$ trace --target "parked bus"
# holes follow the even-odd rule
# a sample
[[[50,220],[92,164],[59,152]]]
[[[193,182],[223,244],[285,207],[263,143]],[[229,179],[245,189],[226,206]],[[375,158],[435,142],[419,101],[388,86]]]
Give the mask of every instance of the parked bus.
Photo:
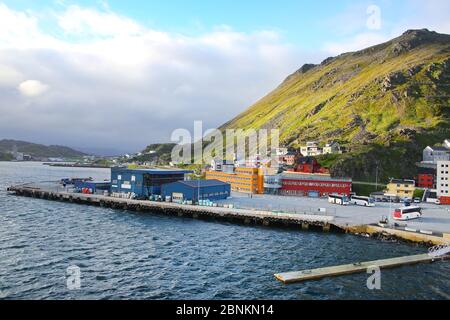
[[[341,205],[349,205],[349,199],[346,195],[342,195],[332,194],[333,195],[329,195],[328,199],[329,203]]]
[[[407,207],[402,207],[398,209],[396,209],[393,213],[393,217],[395,220],[406,221],[416,219],[421,217],[422,215],[422,208],[415,206],[409,206]]]
[[[359,196],[355,195],[356,196],[352,196],[350,202],[351,203],[355,205],[370,207],[374,207],[375,205],[375,199],[373,198],[363,196]]]

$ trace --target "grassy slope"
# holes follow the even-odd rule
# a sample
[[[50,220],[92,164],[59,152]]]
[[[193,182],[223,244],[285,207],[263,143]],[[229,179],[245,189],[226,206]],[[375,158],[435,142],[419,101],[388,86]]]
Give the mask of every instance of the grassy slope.
[[[44,157],[42,158],[51,157],[77,158],[84,156],[85,154],[70,148],[62,146],[48,146],[21,141],[11,140],[0,140],[0,152],[6,153],[6,152],[14,150],[13,149],[15,145],[17,147],[17,151],[37,157]]]
[[[430,42],[416,47],[399,55],[392,53],[399,41],[389,42],[360,52],[345,54],[303,73],[297,71],[275,90],[237,117],[225,125],[226,128],[279,128],[282,142],[292,147],[298,147],[307,140],[315,139],[324,142],[331,140],[338,140],[348,147],[351,152],[331,160],[326,159],[335,175],[350,175],[361,180],[371,180],[371,167],[378,162],[381,167],[381,175],[385,180],[390,176],[410,176],[414,174],[414,162],[420,160],[421,149],[427,145],[439,142],[449,134],[449,86],[445,84],[449,77],[450,41]],[[401,71],[404,79],[393,88],[383,92],[382,84],[385,77]],[[413,135],[401,135],[400,130],[405,128],[416,130]],[[417,66],[421,66],[410,76],[409,70]]]

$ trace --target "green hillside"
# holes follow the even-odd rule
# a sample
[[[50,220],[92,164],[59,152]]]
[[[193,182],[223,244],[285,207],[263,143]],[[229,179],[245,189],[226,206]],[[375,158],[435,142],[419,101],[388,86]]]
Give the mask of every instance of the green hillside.
[[[83,156],[87,154],[85,154],[65,146],[49,146],[38,144],[23,141],[11,140],[0,140],[0,154],[3,154],[4,160],[9,160],[9,153],[15,150],[18,152],[30,155],[34,157],[43,158],[60,158],[78,158]]]
[[[339,176],[348,175],[361,180],[372,180],[377,164],[383,179],[393,176],[413,176],[416,170],[414,163],[421,160],[421,152],[425,145],[439,143],[450,136],[450,36],[424,30],[409,30],[400,37],[379,45],[361,51],[343,54],[337,57],[325,59],[320,65],[305,65],[286,79],[279,87],[238,116],[224,125],[221,129],[232,128],[276,128],[280,129],[282,143],[295,149],[308,140],[316,140],[322,143],[332,140],[341,142],[349,152],[331,159],[319,159],[330,165],[332,174]]]

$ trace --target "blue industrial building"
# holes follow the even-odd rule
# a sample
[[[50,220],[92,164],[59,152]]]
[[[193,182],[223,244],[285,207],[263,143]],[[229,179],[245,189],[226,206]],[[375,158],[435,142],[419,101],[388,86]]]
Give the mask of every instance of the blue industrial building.
[[[192,173],[192,171],[184,170],[174,170],[152,169],[132,169],[117,167],[115,168],[111,168],[111,192],[116,193],[134,193],[137,198],[147,198],[153,195],[161,195],[161,185],[184,180],[186,174]]]
[[[104,193],[102,192],[107,191],[109,192],[111,187],[111,183],[108,181],[92,181],[88,180],[86,181],[80,180],[76,180],[74,183],[74,188],[79,192],[89,193],[93,194],[98,193]]]
[[[208,200],[213,201],[226,199],[230,196],[231,188],[230,184],[217,180],[192,180],[190,181],[180,181],[163,185],[162,188],[161,194],[163,198],[167,197],[171,197],[173,202],[191,201],[196,202],[199,200]]]

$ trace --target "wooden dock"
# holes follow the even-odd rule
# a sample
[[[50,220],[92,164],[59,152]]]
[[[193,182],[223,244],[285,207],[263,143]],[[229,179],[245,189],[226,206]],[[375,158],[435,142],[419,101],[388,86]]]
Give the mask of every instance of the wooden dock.
[[[331,216],[308,214],[280,213],[267,211],[217,207],[210,207],[194,205],[186,205],[169,202],[160,202],[145,200],[137,200],[118,198],[108,196],[76,193],[59,190],[55,190],[31,184],[16,186],[11,186],[6,190],[11,194],[48,200],[67,202],[88,205],[141,212],[157,213],[167,215],[182,217],[190,217],[195,219],[208,218],[223,220],[230,222],[268,226],[275,226],[290,227],[302,229],[316,229],[328,232],[333,226],[336,230],[344,232],[341,228],[335,227],[332,223],[335,217]]]
[[[318,280],[327,277],[332,277],[356,273],[366,272],[371,267],[378,267],[381,269],[391,268],[421,263],[430,263],[438,260],[449,259],[450,255],[438,258],[425,254],[418,255],[408,256],[373,261],[350,264],[300,271],[275,274],[275,278],[285,284],[289,284],[312,280]]]

